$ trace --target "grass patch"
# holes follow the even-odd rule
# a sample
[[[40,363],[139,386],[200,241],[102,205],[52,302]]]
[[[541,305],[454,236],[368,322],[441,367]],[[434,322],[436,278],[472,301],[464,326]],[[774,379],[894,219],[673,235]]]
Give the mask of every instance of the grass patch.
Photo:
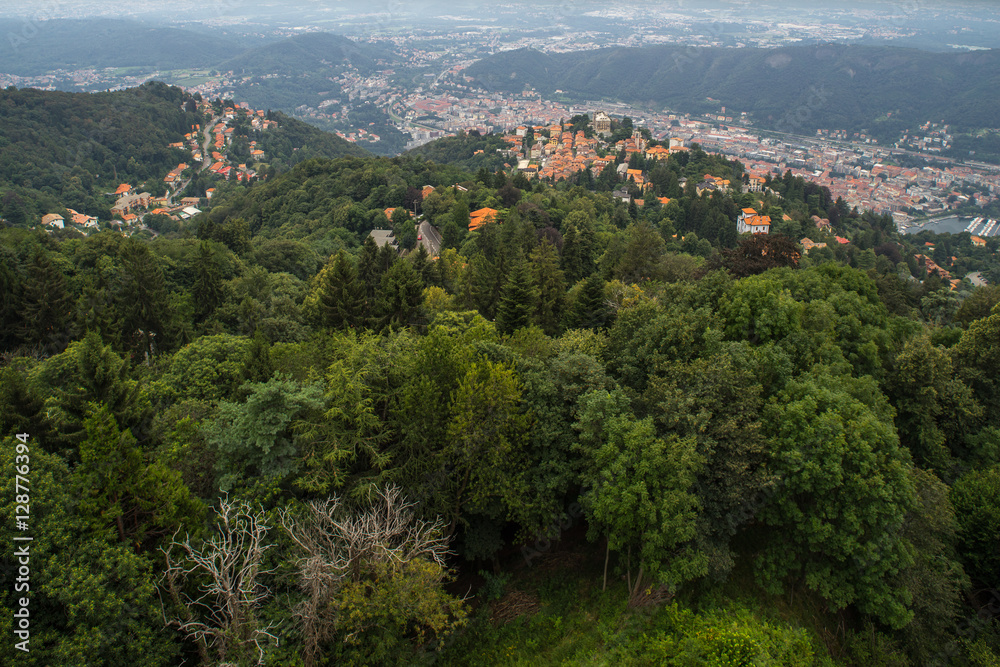
[[[785,665],[805,667],[834,664],[820,633],[837,621],[812,596],[765,596],[754,583],[749,563],[725,582],[695,585],[672,602],[633,609],[627,606],[627,585],[618,578],[609,579],[607,591],[601,591],[602,552],[591,545],[580,544],[577,549],[548,552],[528,566],[515,567],[501,598],[480,603],[466,628],[447,642],[444,650],[430,658],[434,664],[478,667],[508,666],[751,665]]]

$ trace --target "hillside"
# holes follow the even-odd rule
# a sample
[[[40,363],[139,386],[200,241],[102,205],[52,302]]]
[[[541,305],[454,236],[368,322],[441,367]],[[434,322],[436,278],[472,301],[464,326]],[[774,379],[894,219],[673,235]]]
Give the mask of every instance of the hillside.
[[[235,42],[202,32],[176,28],[153,26],[134,21],[103,19],[70,20],[62,19],[27,25],[22,20],[0,19],[0,33],[5,36],[0,42],[0,71],[21,76],[32,76],[59,69],[122,67],[154,67],[158,69],[173,69],[205,66],[225,59],[244,48]]]
[[[328,33],[307,33],[273,44],[251,49],[235,57],[220,62],[213,67],[221,72],[232,71],[238,78],[251,77],[235,85],[236,95],[256,108],[268,108],[290,111],[300,106],[316,107],[328,97],[340,97],[339,86],[331,82],[331,78],[350,72],[364,77],[375,71],[380,63],[391,63],[394,57],[392,53],[380,47],[352,41],[344,37]]]
[[[408,140],[392,123],[384,110],[358,100],[351,105],[337,80],[341,76],[366,77],[399,63],[398,56],[390,49],[377,44],[358,42],[330,33],[307,33],[276,43],[254,48],[214,66],[220,72],[233,72],[237,81],[232,87],[237,100],[245,101],[255,108],[279,110],[297,115],[323,130],[348,132],[356,128],[362,128],[381,137],[369,147],[372,151],[387,155],[400,153]]]
[[[650,167],[651,195],[641,207],[566,181],[553,186],[405,158],[314,159],[249,186],[218,187],[209,210],[149,240],[108,230],[82,238],[0,229],[0,464],[18,473],[1,478],[0,539],[31,536],[31,600],[0,585],[0,609],[29,613],[36,664],[130,664],[141,654],[147,667],[184,664],[529,665],[856,665],[999,664],[1000,633],[979,615],[1000,576],[996,526],[1000,405],[997,290],[946,283],[932,268],[997,273],[997,239],[974,247],[968,235],[898,237],[891,217],[858,212],[800,177],[767,178],[763,192],[741,192],[742,164],[692,147]],[[417,242],[411,210],[442,230],[439,257],[376,246],[367,232],[390,225]],[[737,218],[750,205],[774,217],[773,234],[737,236]],[[253,600],[203,595],[241,573]],[[733,187],[698,195],[694,175],[730,177]],[[32,490],[30,522],[18,517],[17,483]],[[202,645],[202,628],[244,640]],[[0,645],[0,662],[12,664],[17,648]],[[470,213],[485,208],[496,216],[474,224]],[[807,233],[826,247],[796,244]]]
[[[476,136],[463,133],[457,136],[438,139],[408,151],[404,155],[443,164],[453,165],[471,172],[483,168],[493,171],[504,169],[504,164],[511,160],[496,151],[508,149],[509,145],[498,135]]]
[[[270,161],[272,165],[279,164],[279,171],[312,158],[333,158],[349,156],[365,156],[370,155],[369,151],[345,140],[338,136],[280,112],[272,112],[270,118],[277,121],[279,125],[275,130],[262,133],[258,141],[259,147],[272,157]]]
[[[315,32],[295,36],[279,42],[254,48],[218,63],[217,68],[221,71],[233,71],[237,74],[253,74],[261,71],[282,76],[298,75],[328,68],[345,68],[357,70],[360,74],[368,74],[375,70],[378,64],[392,61],[396,58],[391,51],[375,45],[354,41],[339,35],[323,32]]]
[[[190,162],[191,154],[187,148],[170,148],[168,144],[181,142],[194,125],[204,123],[202,114],[184,109],[195,100],[178,88],[155,82],[135,88],[106,93],[73,93],[27,89],[0,90],[0,176],[0,216],[12,224],[31,223],[44,214],[68,208],[107,220],[112,199],[103,195],[124,181],[155,193],[163,188],[162,177],[181,162]],[[270,117],[279,124],[266,132],[255,132],[241,125],[236,135],[247,137],[239,145],[245,156],[236,162],[250,161],[246,143],[254,139],[267,156],[270,173],[280,173],[307,159],[370,155],[367,151],[336,136],[276,111]]]
[[[107,93],[70,93],[29,89],[0,91],[0,185],[3,198],[2,216],[15,224],[50,212],[60,206],[106,218],[108,204],[100,195],[101,187],[126,182],[159,181],[170,169],[191,156],[187,150],[167,147],[171,143],[183,141],[184,134],[202,120],[200,114],[186,111],[182,108],[189,96],[179,89],[159,83],[149,83],[137,88]]]
[[[910,124],[931,120],[972,127],[1000,126],[1000,50],[941,54],[901,48],[825,44],[767,49],[739,49],[676,47],[613,48],[551,55],[525,49],[497,54],[475,63],[465,71],[477,84],[491,90],[518,91],[529,85],[545,95],[554,95],[557,88],[576,98],[617,99],[637,104],[663,105],[685,112],[719,112],[724,105],[729,116],[746,110],[763,128],[810,133],[818,128],[866,129],[878,136],[892,133]]]

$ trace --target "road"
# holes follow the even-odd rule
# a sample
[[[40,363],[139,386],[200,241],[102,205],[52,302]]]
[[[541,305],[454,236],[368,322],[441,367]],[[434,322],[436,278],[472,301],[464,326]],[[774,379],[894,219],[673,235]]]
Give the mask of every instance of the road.
[[[201,171],[203,171],[211,166],[212,162],[210,159],[211,155],[209,148],[212,146],[214,139],[212,132],[220,117],[215,116],[204,130],[205,138],[202,147],[202,160]]]
[[[442,242],[442,237],[436,228],[426,221],[421,221],[417,227],[417,232],[421,239],[419,243],[423,245],[426,250],[431,257],[439,256]]]
[[[203,130],[205,137],[202,147],[202,162],[199,171],[203,171],[209,168],[212,164],[210,149],[214,140],[212,130],[220,118],[216,115],[206,126]],[[168,194],[168,203],[175,206],[174,197],[184,192],[190,182],[190,178],[180,183],[178,187]]]

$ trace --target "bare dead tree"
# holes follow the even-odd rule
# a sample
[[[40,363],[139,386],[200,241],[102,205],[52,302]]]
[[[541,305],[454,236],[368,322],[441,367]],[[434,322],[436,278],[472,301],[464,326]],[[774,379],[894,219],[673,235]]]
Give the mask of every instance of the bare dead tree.
[[[257,653],[257,664],[262,664],[266,642],[277,638],[269,632],[271,625],[260,628],[255,612],[271,592],[259,582],[261,575],[271,574],[272,570],[261,569],[263,554],[274,545],[264,543],[270,526],[265,525],[263,510],[254,510],[247,501],[232,501],[222,498],[216,511],[218,522],[215,534],[199,546],[193,545],[189,535],[181,542],[174,538],[163,551],[167,565],[164,577],[167,590],[184,611],[183,618],[175,618],[169,622],[197,643],[202,661],[208,665],[208,650],[213,649],[222,663]],[[183,583],[193,576],[202,580],[198,587],[200,595],[195,599],[183,592]]]
[[[304,658],[306,667],[311,667],[319,659],[321,644],[332,636],[337,626],[337,604],[332,604],[338,592],[347,582],[357,582],[373,571],[398,571],[402,565],[416,559],[434,561],[444,573],[448,545],[442,531],[445,524],[439,519],[432,523],[416,519],[412,510],[415,504],[404,499],[398,486],[390,486],[385,489],[377,490],[369,508],[354,516],[346,511],[340,498],[335,496],[325,501],[314,501],[306,504],[304,515],[294,515],[286,510],[281,512],[281,523],[303,554],[298,561],[300,585],[307,598],[295,608],[295,614],[301,621],[305,639]]]

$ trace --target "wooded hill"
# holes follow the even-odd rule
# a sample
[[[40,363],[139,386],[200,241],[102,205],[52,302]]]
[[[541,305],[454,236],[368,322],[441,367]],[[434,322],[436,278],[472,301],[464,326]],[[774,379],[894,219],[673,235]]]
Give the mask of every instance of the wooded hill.
[[[790,175],[769,180],[766,194],[740,192],[743,165],[693,148],[656,166],[649,206],[634,207],[566,181],[551,186],[484,170],[476,174],[408,158],[311,160],[247,190],[229,189],[186,229],[145,242],[106,232],[82,239],[9,228],[0,231],[0,463],[30,478],[31,592],[31,653],[17,656],[27,665],[162,665],[191,664],[556,665],[718,664],[724,655],[741,664],[927,664],[954,656],[963,664],[990,665],[1000,660],[1000,626],[977,615],[1000,580],[996,510],[1000,505],[1000,293],[995,289],[949,288],[895,231],[891,217],[850,210],[827,191]],[[377,248],[366,234],[374,223],[412,231],[414,208],[443,230],[441,258]],[[937,239],[943,254],[983,268],[996,261],[996,241],[981,249],[959,235]],[[0,539],[13,543],[18,501],[14,474],[0,478]],[[0,620],[23,606],[14,587],[15,561],[9,549],[0,556]],[[748,205],[774,217],[772,235],[737,237],[735,218]],[[731,178],[733,190],[697,195],[694,175]],[[470,210],[494,208],[497,220],[469,233]],[[829,245],[804,255],[795,241],[805,232]],[[812,215],[827,218],[845,245],[813,226]],[[10,663],[16,650],[8,640],[0,653]]]
[[[0,216],[13,225],[35,224],[45,214],[69,208],[107,220],[113,200],[103,194],[114,191],[119,183],[127,182],[153,192],[163,188],[162,177],[181,162],[190,162],[190,150],[169,147],[170,143],[184,142],[184,135],[206,120],[197,112],[194,98],[177,88],[153,81],[140,87],[105,93],[72,93],[11,88],[0,92],[0,183]],[[369,154],[363,149],[296,119],[277,113],[271,116],[280,126],[266,133],[254,133],[248,126],[240,131],[247,140],[255,138],[266,152],[275,175],[308,158]]]
[[[817,128],[867,130],[880,138],[928,120],[966,127],[997,127],[1000,123],[1000,50],[940,54],[903,48],[825,44],[762,49],[737,49],[666,46],[619,48],[552,54],[523,49],[488,56],[464,71],[485,89],[520,93],[527,85],[550,97],[558,88],[575,97],[587,99],[611,99],[692,113],[719,112],[724,105],[731,116],[746,110],[762,128],[810,134]]]
[[[405,156],[428,160],[441,165],[452,165],[471,172],[484,168],[492,172],[505,170],[504,163],[510,163],[512,158],[505,157],[496,151],[507,150],[510,146],[501,136],[495,135],[478,136],[478,134],[467,134],[463,132],[457,136],[441,138],[406,152]]]
[[[154,82],[137,88],[107,93],[69,93],[31,89],[0,91],[0,188],[3,203],[0,214],[12,224],[34,223],[44,214],[68,207],[107,219],[110,202],[101,197],[102,191],[110,186],[112,193],[121,181],[136,184],[161,180],[168,171],[191,157],[188,150],[168,148],[170,143],[183,142],[184,135],[203,120],[199,113],[184,108],[191,97],[179,89]]]

